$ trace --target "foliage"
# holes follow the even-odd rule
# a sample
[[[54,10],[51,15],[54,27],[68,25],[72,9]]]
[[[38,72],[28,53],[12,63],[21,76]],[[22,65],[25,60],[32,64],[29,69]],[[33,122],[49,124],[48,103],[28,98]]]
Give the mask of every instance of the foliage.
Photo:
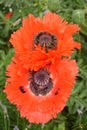
[[[0,130],[51,130],[87,130],[87,0],[62,0],[58,1],[58,6],[57,4],[57,0],[50,5],[51,4],[49,0],[0,0]],[[40,16],[42,17],[45,12],[49,10],[49,9],[54,12],[57,13],[63,17],[69,22],[78,23],[81,28],[81,32],[73,37],[82,44],[82,48],[80,52],[76,51],[72,57],[76,58],[79,68],[79,76],[77,77],[77,81],[75,87],[74,87],[71,95],[66,105],[66,106],[62,112],[58,114],[58,118],[56,119],[51,120],[49,123],[40,125],[31,124],[30,125],[26,119],[20,118],[19,112],[17,110],[15,106],[10,104],[7,99],[5,93],[4,95],[3,90],[5,83],[6,75],[5,77],[6,69],[7,65],[10,63],[11,59],[14,54],[14,51],[12,47],[9,43],[9,39],[12,32],[16,30],[21,26],[21,22],[23,18],[24,17],[30,13],[32,13],[36,16]],[[10,18],[6,18],[6,14],[9,12],[12,12],[12,16]],[[80,16],[78,12],[78,11],[80,10]]]

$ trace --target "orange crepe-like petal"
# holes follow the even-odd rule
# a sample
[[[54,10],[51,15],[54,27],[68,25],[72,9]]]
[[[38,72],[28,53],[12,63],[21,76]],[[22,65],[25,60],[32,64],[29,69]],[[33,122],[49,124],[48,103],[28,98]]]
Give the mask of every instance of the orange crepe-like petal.
[[[53,64],[45,66],[46,69],[50,72],[52,80],[53,80],[53,87],[52,89],[47,95],[43,96],[41,95],[37,96],[31,92],[29,84],[29,71],[24,68],[25,67],[20,67],[21,65],[15,57],[15,63],[13,62],[8,66],[7,71],[7,76],[10,78],[7,78],[7,84],[4,91],[7,95],[7,97],[11,103],[14,103],[17,107],[20,112],[21,117],[25,117],[32,123],[45,123],[54,118],[57,116],[57,113],[61,112],[66,104],[67,101],[69,96],[70,96],[73,86],[75,82],[75,78],[76,78],[78,72],[78,68],[76,64],[75,60],[73,60],[63,59],[59,61],[55,61]],[[22,86],[24,87],[24,93],[21,92],[19,88]]]

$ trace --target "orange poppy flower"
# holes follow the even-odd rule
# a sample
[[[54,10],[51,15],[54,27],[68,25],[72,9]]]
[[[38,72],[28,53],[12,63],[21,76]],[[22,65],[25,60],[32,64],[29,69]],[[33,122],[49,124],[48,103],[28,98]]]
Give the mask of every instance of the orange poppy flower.
[[[40,18],[36,18],[31,14],[26,18],[24,18],[22,27],[18,30],[12,34],[10,41],[14,48],[15,48],[15,52],[24,63],[29,67],[31,56],[32,58],[32,53],[35,55],[36,52],[33,52],[37,50],[38,46],[40,46],[38,53],[41,58],[40,54],[42,54],[42,48],[45,48],[45,51],[43,55],[44,55],[45,53],[46,56],[50,54],[46,54],[50,52],[55,54],[56,53],[58,57],[62,58],[63,57],[67,57],[71,56],[72,53],[75,48],[79,49],[80,48],[80,44],[78,42],[74,41],[72,35],[78,31],[79,31],[80,28],[75,24],[69,24],[62,18],[56,14],[54,13],[48,12],[42,19]]]
[[[68,99],[72,90],[72,88],[75,82],[75,77],[76,77],[78,72],[78,68],[76,64],[75,60],[64,59],[60,60],[56,60],[53,64],[47,65],[46,66],[41,68],[36,71],[32,70],[28,70],[24,68],[17,58],[18,57],[15,57],[13,62],[8,66],[7,71],[7,76],[10,78],[7,78],[7,83],[6,87],[4,91],[7,95],[8,98],[10,102],[15,104],[20,112],[21,117],[25,117],[32,123],[45,123],[52,119],[52,118],[56,118],[57,114],[57,113],[61,112],[66,104],[66,102]]]

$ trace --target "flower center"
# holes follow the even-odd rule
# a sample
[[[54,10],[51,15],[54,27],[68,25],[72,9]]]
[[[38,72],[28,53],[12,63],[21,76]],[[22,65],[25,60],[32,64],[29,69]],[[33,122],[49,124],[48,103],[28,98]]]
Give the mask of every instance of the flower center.
[[[43,69],[41,69],[37,71],[32,71],[31,73],[31,77],[30,88],[32,92],[36,95],[42,94],[40,95],[45,95],[50,91],[53,86],[52,79],[50,78],[50,74],[47,70],[42,68]]]
[[[37,46],[39,43],[41,47],[45,47],[47,52],[49,48],[50,49],[56,49],[57,45],[57,37],[53,34],[45,31],[43,32],[39,32],[39,33],[35,35],[34,40],[34,42]]]

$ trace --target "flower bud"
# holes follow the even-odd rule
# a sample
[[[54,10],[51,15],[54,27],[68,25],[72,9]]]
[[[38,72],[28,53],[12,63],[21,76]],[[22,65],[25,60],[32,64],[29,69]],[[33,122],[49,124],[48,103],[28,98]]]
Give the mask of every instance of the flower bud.
[[[77,24],[81,24],[84,23],[85,19],[85,14],[83,10],[79,9],[75,10],[74,10],[72,14],[72,18],[73,22]]]
[[[53,12],[57,11],[59,8],[59,0],[48,0],[48,1],[47,5],[49,10]]]

